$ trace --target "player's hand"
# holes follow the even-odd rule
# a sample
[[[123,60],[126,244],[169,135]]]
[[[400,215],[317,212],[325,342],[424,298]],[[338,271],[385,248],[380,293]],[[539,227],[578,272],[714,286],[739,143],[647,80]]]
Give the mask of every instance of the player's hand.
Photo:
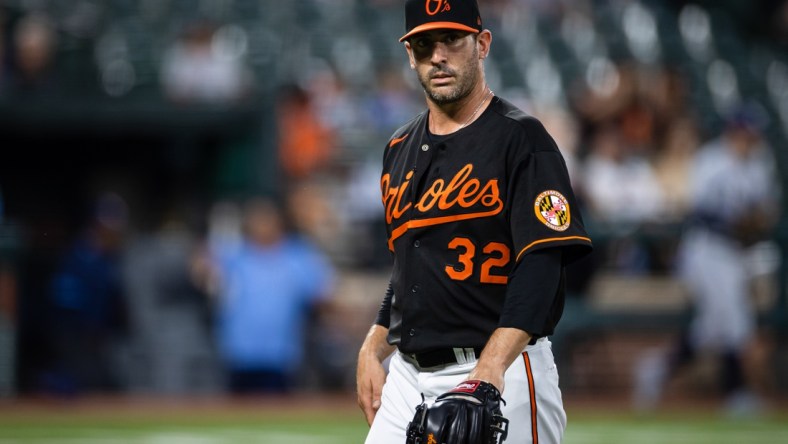
[[[379,325],[373,325],[370,330],[359,352],[357,368],[357,389],[358,403],[365,415],[367,421],[370,426],[381,404],[382,390],[386,377],[386,373],[382,363],[396,348],[388,344],[386,340],[388,329]]]
[[[357,389],[358,403],[364,414],[369,425],[371,425],[377,412],[381,405],[382,389],[386,375],[382,363],[374,356],[360,354],[357,369]]]

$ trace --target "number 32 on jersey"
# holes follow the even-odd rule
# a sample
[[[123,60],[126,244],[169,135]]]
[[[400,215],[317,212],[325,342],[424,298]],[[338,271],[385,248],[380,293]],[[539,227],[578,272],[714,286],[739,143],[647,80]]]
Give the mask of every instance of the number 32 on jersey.
[[[482,247],[481,254],[477,258],[477,246],[470,239],[463,237],[456,237],[448,243],[448,248],[458,253],[455,265],[447,265],[444,270],[451,279],[459,281],[465,281],[473,275],[477,262],[480,267],[480,283],[506,284],[509,278],[504,274],[498,274],[509,263],[511,255],[507,245],[497,242],[489,242]]]

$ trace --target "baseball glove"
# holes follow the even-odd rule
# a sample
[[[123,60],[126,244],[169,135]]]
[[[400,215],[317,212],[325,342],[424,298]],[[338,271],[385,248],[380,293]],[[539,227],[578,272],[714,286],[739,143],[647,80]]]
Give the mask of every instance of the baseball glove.
[[[492,384],[477,380],[469,380],[463,382],[450,391],[439,396],[433,404],[429,405],[423,402],[418,406],[413,420],[408,424],[406,444],[500,444],[507,438],[509,420],[502,416],[500,405],[503,401],[498,390]]]
[[[749,247],[761,241],[768,239],[769,233],[775,219],[765,210],[758,208],[754,208],[744,215],[735,219],[732,225],[731,230],[732,237],[744,247]]]

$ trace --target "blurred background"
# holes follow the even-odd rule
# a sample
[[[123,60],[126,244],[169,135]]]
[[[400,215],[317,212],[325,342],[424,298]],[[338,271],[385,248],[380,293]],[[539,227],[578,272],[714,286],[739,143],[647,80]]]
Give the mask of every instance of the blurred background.
[[[71,398],[94,394],[187,396],[262,393],[330,393],[354,395],[356,353],[383,297],[390,266],[379,195],[379,173],[383,148],[392,132],[425,106],[399,38],[404,28],[401,0],[0,0],[0,398]],[[748,414],[784,400],[788,390],[788,314],[785,257],[788,246],[788,221],[782,213],[788,163],[788,2],[781,0],[739,1],[623,0],[481,0],[482,15],[495,40],[485,71],[492,90],[542,120],[565,155],[596,252],[570,269],[568,306],[553,342],[567,399],[617,399],[640,408],[655,408],[661,400],[706,403]],[[692,347],[693,317],[702,305],[681,278],[681,245],[698,220],[695,159],[704,146],[737,139],[767,160],[742,170],[747,183],[763,182],[760,190],[732,207],[751,215],[764,203],[767,221],[734,239],[740,286],[753,306],[741,305],[746,326],[734,346]],[[728,316],[712,311],[711,322],[727,323]],[[735,387],[747,398],[731,399],[731,377]],[[729,204],[701,195],[718,209]]]

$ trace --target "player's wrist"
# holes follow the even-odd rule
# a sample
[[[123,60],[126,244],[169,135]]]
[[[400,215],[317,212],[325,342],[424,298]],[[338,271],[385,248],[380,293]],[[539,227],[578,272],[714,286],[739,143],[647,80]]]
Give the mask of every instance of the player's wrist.
[[[362,348],[359,352],[358,357],[359,361],[373,361],[382,363],[388,356],[384,351],[380,350],[366,349]]]
[[[478,365],[472,370],[468,376],[467,380],[477,380],[489,383],[496,387],[502,393],[504,386],[504,377],[506,368],[502,368],[498,366]]]
[[[373,325],[370,329],[364,342],[359,350],[359,360],[366,359],[373,359],[381,362],[387,358],[394,350],[394,346],[388,344],[387,339],[388,329],[379,325]]]

